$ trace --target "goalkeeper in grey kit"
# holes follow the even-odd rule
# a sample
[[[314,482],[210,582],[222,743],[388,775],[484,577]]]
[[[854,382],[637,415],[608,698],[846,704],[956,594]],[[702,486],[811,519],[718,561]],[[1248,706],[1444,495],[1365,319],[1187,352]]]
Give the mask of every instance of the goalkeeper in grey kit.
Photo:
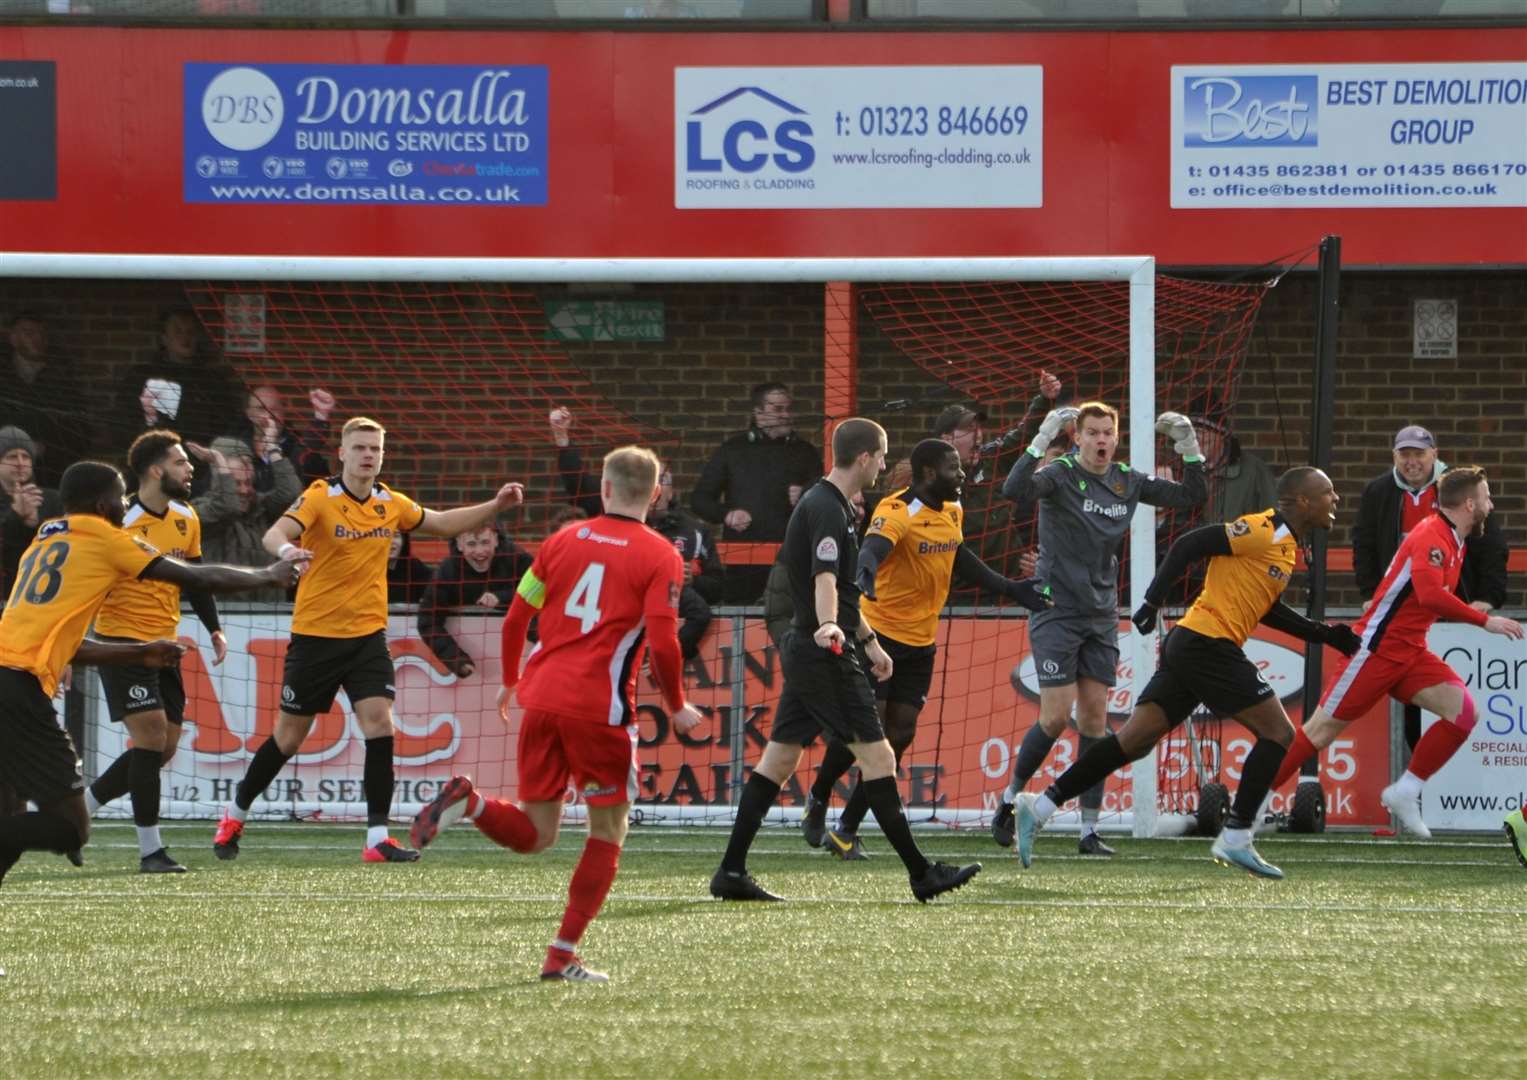
[[[1040,716],[1020,743],[1011,780],[1001,798],[992,826],[994,840],[1008,848],[1014,842],[1014,801],[1043,764],[1074,710],[1081,754],[1106,735],[1107,695],[1115,683],[1118,658],[1118,557],[1138,503],[1186,509],[1205,503],[1208,492],[1203,460],[1191,422],[1182,414],[1164,411],[1157,420],[1156,432],[1170,436],[1184,463],[1182,483],[1138,473],[1114,459],[1119,437],[1117,410],[1099,401],[1052,410],[1002,486],[1005,497],[1039,503],[1039,557],[1037,575],[1048,587],[1055,607],[1029,617],[1029,641],[1040,691]],[[1104,791],[1101,783],[1081,795],[1082,832],[1078,850],[1085,855],[1112,855],[1095,830]],[[1062,430],[1074,424],[1076,450],[1040,468],[1046,449]]]

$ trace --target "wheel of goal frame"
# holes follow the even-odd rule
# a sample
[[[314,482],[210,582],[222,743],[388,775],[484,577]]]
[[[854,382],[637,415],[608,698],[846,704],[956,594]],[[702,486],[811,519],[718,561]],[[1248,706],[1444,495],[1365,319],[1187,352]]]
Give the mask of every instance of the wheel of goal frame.
[[[1228,816],[1230,808],[1230,793],[1226,786],[1217,782],[1211,782],[1203,785],[1200,790],[1196,819],[1197,825],[1197,833],[1202,836],[1213,837],[1219,834]]]
[[[1324,833],[1326,820],[1326,801],[1322,785],[1317,781],[1301,781],[1296,787],[1293,804],[1288,820],[1290,831],[1298,833]]]

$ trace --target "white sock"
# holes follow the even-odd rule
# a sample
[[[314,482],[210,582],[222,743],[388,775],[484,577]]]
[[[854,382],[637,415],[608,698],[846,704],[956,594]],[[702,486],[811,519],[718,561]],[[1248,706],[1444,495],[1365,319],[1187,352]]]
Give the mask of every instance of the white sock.
[[[1250,845],[1252,838],[1252,831],[1248,829],[1226,827],[1222,830],[1221,837],[1227,846],[1241,847]]]
[[[1014,804],[1021,789],[1015,780],[1010,780],[1002,795],[1002,802],[1009,804]]]
[[[158,824],[150,826],[140,826],[136,828],[140,850],[140,857],[149,855],[163,847]]]
[[[1394,785],[1398,794],[1413,799],[1418,799],[1422,792],[1424,781],[1411,772],[1407,770]]]
[[[1097,824],[1099,816],[1099,811],[1095,809],[1082,809],[1081,814],[1082,828],[1081,835],[1084,839],[1088,834],[1093,834],[1097,832]]]
[[[378,825],[374,826],[368,826],[365,845],[368,848],[374,847],[388,839],[389,834],[387,825]]]
[[[470,821],[475,821],[485,807],[486,799],[475,792],[466,799],[467,807],[462,816],[463,820]]]
[[[91,788],[87,786],[84,792],[84,797],[88,815],[92,816],[97,812],[101,805],[99,801],[95,796]]]
[[[240,807],[235,803],[230,803],[227,809],[227,816],[236,821],[245,822],[248,811]]]
[[[1034,800],[1033,809],[1037,818],[1042,824],[1048,821],[1058,808],[1048,796],[1042,793]]]

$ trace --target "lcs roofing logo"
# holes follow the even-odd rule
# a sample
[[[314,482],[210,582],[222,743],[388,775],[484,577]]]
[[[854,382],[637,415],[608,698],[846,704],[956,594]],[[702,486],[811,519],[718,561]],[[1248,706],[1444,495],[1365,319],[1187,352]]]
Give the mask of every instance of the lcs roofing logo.
[[[783,172],[795,174],[809,170],[816,160],[816,150],[809,140],[814,134],[805,110],[757,86],[741,86],[693,110],[686,123],[685,162],[687,172],[716,174],[721,172],[756,173],[771,163]]]
[[[1185,147],[1210,148],[1285,147],[1317,147],[1318,75],[1193,75],[1184,77],[1182,121]]]

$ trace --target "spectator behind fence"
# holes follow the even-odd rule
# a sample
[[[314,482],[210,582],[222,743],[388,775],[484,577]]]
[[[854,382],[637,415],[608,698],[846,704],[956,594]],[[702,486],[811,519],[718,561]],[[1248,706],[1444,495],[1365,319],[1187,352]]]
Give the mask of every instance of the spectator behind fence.
[[[806,486],[822,475],[822,459],[817,449],[794,433],[789,390],[780,382],[755,385],[751,393],[752,415],[748,430],[726,439],[706,465],[690,499],[691,507],[701,518],[724,525],[723,540],[774,543],[782,540],[791,512]],[[728,567],[722,598],[729,603],[752,603],[758,601],[770,569],[765,564]]]
[[[421,602],[433,579],[433,570],[411,553],[411,534],[397,530],[391,540],[387,567],[388,603],[413,605]]]
[[[152,358],[134,366],[120,384],[106,444],[114,450],[145,430],[171,426],[189,440],[205,443],[222,432],[230,417],[236,415],[238,402],[237,379],[224,362],[203,345],[195,313],[184,308],[167,311],[161,318],[158,350]]]
[[[35,312],[19,312],[8,323],[9,360],[0,369],[0,424],[14,425],[31,434],[35,449],[33,465],[39,483],[54,487],[67,466],[89,453],[92,437],[87,413],[81,408],[82,396],[75,372],[69,362],[51,354],[45,321]]]
[[[710,607],[722,599],[726,571],[709,531],[702,522],[677,504],[671,469],[664,464],[659,474],[659,494],[650,511],[646,523],[672,543],[684,562],[684,586],[680,594],[678,638],[684,660],[696,655],[713,615]],[[598,478],[585,471],[580,451],[570,445],[571,412],[564,407],[553,408],[549,420],[553,439],[558,447],[558,468],[564,489],[576,508],[589,518],[603,512]]]
[[[1437,513],[1438,482],[1447,468],[1439,458],[1435,438],[1429,430],[1416,424],[1401,428],[1393,442],[1393,466],[1366,485],[1360,497],[1352,538],[1354,574],[1358,588],[1365,598],[1364,611],[1374,603],[1374,594],[1405,534]],[[1467,537],[1456,596],[1478,610],[1485,612],[1506,605],[1509,549],[1498,514],[1491,514],[1484,522],[1482,535]],[[1420,736],[1421,710],[1412,704],[1404,706],[1404,734],[1413,749]]]
[[[63,514],[63,506],[56,489],[42,487],[35,483],[33,466],[35,445],[27,432],[13,425],[0,428],[0,567],[3,571],[4,596],[9,596],[20,557],[35,535],[40,522]]]
[[[1210,523],[1229,522],[1247,514],[1260,512],[1276,505],[1276,481],[1271,467],[1259,456],[1245,449],[1225,422],[1206,416],[1199,415],[1190,417],[1199,436],[1210,487],[1210,495],[1203,521]]]
[[[260,567],[276,561],[263,547],[262,536],[301,494],[303,488],[290,461],[282,458],[272,463],[272,488],[263,492],[256,489],[254,453],[246,443],[230,437],[219,437],[207,447],[188,443],[185,448],[200,463],[197,470],[211,473],[208,489],[191,500],[202,524],[202,550],[206,561]],[[287,590],[273,587],[243,593],[239,599],[262,604],[281,603],[288,598]]]
[[[319,388],[311,390],[308,397],[310,409],[304,422],[288,424],[285,398],[275,386],[264,384],[252,387],[244,397],[244,412],[230,434],[246,443],[254,452],[256,489],[263,491],[270,490],[273,457],[281,456],[291,461],[304,485],[333,474],[324,449],[337,442],[330,429],[330,418],[336,406],[336,398],[329,391]]]
[[[449,632],[445,624],[453,609],[473,606],[488,610],[506,610],[521,579],[532,563],[531,557],[507,539],[503,541],[504,550],[500,550],[500,535],[496,527],[487,525],[458,535],[454,541],[454,551],[439,564],[419,606],[417,624],[420,636],[446,668],[464,680],[476,671],[476,661]],[[475,622],[485,628],[490,624],[485,619]]]

